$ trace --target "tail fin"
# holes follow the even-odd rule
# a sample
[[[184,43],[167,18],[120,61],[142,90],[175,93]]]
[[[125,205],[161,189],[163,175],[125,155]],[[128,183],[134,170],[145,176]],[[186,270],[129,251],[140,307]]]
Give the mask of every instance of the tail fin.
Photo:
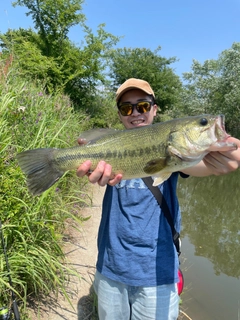
[[[27,178],[27,183],[29,191],[34,195],[39,195],[43,192],[51,187],[64,173],[64,171],[58,169],[57,165],[54,161],[53,153],[54,149],[48,148],[44,148],[42,149],[37,149],[29,150],[22,152],[17,155],[17,159],[22,171],[26,174]]]

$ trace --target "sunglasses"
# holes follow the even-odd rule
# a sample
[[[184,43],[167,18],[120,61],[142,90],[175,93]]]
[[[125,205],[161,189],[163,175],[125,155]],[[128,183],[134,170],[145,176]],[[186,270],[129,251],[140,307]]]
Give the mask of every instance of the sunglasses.
[[[141,101],[135,104],[128,103],[124,103],[118,106],[118,109],[122,116],[130,116],[133,112],[133,111],[135,107],[137,111],[142,114],[150,111],[151,108],[153,104],[153,102],[147,101]]]

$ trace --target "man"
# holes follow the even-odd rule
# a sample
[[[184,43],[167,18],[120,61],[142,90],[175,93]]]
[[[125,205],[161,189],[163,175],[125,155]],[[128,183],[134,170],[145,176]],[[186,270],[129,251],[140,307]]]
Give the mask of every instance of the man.
[[[77,175],[81,177],[87,173],[89,181],[93,183],[98,182],[101,187],[107,185],[103,202],[102,217],[98,237],[98,248],[99,252],[94,287],[98,297],[98,311],[100,320],[145,320],[149,319],[170,320],[176,320],[178,316],[178,309],[179,301],[177,289],[178,273],[178,256],[173,242],[171,229],[157,202],[151,192],[144,183],[142,179],[122,180],[121,174],[112,177],[111,166],[101,160],[94,172],[88,173],[92,162],[86,161],[78,168]],[[154,93],[150,85],[146,81],[132,78],[123,83],[117,91],[116,97],[119,119],[127,129],[148,125],[151,125],[156,114],[157,110]],[[180,173],[173,173],[169,179],[159,186],[166,200],[172,215],[176,230],[180,232],[180,212],[176,192],[178,175],[206,176],[213,174],[217,175],[227,173],[238,168],[240,161],[240,148],[233,150],[221,152],[211,152],[195,167],[185,169]],[[234,142],[240,147],[240,141],[234,138],[228,140]]]

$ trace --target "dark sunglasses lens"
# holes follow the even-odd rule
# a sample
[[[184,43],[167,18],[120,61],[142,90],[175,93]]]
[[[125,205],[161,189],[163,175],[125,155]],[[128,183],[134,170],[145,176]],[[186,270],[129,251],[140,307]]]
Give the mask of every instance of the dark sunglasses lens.
[[[146,101],[142,101],[144,102],[139,102],[137,105],[137,111],[140,113],[145,113],[150,111],[151,107],[151,103]]]
[[[147,101],[142,101],[135,104],[133,104],[127,103],[119,106],[119,110],[122,115],[124,116],[128,116],[132,114],[133,112],[133,108],[136,106],[137,111],[142,114],[143,113],[149,112],[151,108],[151,102]]]
[[[119,109],[120,113],[124,116],[128,116],[132,114],[133,106],[130,104],[124,104],[120,106]]]

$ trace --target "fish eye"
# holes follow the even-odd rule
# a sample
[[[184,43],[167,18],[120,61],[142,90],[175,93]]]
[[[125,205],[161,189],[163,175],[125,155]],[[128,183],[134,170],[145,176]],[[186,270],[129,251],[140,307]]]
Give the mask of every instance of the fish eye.
[[[202,126],[206,126],[208,124],[208,120],[205,118],[201,118],[200,123]]]

